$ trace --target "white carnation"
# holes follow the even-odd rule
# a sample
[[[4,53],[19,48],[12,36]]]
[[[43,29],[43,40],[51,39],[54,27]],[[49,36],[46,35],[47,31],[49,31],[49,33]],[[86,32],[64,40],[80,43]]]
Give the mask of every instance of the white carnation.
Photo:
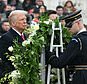
[[[19,71],[15,70],[11,72],[10,77],[18,78],[20,75]]]
[[[22,42],[22,46],[26,46],[30,44],[30,40],[28,40],[30,39],[26,40]]]
[[[13,47],[11,46],[7,49],[11,52],[13,51]]]

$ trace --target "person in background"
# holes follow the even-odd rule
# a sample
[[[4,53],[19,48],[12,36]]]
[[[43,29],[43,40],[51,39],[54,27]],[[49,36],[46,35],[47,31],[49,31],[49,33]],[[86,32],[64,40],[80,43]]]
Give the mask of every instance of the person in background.
[[[61,19],[65,20],[66,25],[65,23],[65,25],[69,30],[72,34],[73,35],[72,39],[69,43],[66,49],[62,53],[59,57],[53,56],[50,57],[48,63],[52,65],[50,66],[57,68],[61,68],[59,69],[66,67],[66,66],[70,67],[67,69],[72,70],[74,70],[74,72],[72,76],[72,80],[71,84],[87,84],[87,55],[86,57],[87,53],[87,31],[85,27],[84,26],[82,19],[81,10],[77,11],[73,13],[68,15]]]
[[[64,7],[59,5],[59,6],[56,7],[56,11],[59,18],[60,19],[65,16],[64,11]]]
[[[72,13],[76,11],[76,9],[72,1],[70,0],[66,1],[66,3],[64,5],[64,13],[67,14]]]
[[[4,9],[6,8],[6,5],[3,0],[0,0],[0,13],[4,13]]]
[[[8,32],[4,33],[0,38],[0,78],[2,78],[5,74],[10,72],[14,70],[15,70],[14,66],[13,66],[11,61],[9,60],[8,59],[5,54],[7,51],[9,55],[10,54],[12,53],[9,51],[8,52],[8,48],[14,44],[14,42],[13,41],[17,39],[19,43],[22,43],[26,38],[24,34],[23,33],[23,32],[27,26],[26,16],[27,12],[22,10],[15,10],[11,12],[9,16],[9,20],[10,26],[11,27]],[[10,83],[7,83],[7,80],[6,83],[3,84],[8,84]]]
[[[8,18],[8,14],[9,15],[11,11],[16,10],[22,10],[23,9],[22,6],[22,2],[21,4],[20,0],[6,0],[8,1],[5,0],[4,1],[6,5],[5,10],[4,8],[5,12],[3,16],[6,18],[4,19]]]
[[[30,24],[34,17],[33,13],[34,11],[34,6],[30,6],[27,11],[28,12],[27,17],[28,24]]]
[[[3,0],[0,0],[0,16],[1,16],[0,20],[2,20],[6,18],[5,12],[6,6],[6,5]]]
[[[22,10],[23,9],[22,6],[22,2],[19,0],[8,0],[8,6],[9,4],[12,8],[13,9],[18,10]]]
[[[54,20],[58,18],[57,13],[56,11],[52,10],[48,10],[48,15],[50,20]]]
[[[32,0],[24,0],[22,4],[22,6],[25,11],[29,11],[30,8],[34,6],[34,3],[33,5]]]
[[[39,8],[40,15],[41,15],[47,11],[47,9],[45,5],[40,5]]]
[[[3,0],[3,2],[7,5],[8,4],[8,0]]]
[[[39,6],[44,5],[44,1],[42,0],[36,0],[35,3],[35,8],[37,8],[38,10]]]
[[[63,6],[58,5],[56,8],[56,11],[59,16],[63,16],[64,12],[64,10]]]
[[[32,24],[32,22],[39,23],[39,19],[40,15],[39,9],[35,8],[33,12],[33,18],[31,22]]]
[[[56,7],[56,11],[59,19],[59,23],[60,21],[62,25],[65,25],[65,21],[60,19],[67,15],[67,14],[64,13],[64,7],[60,5]]]
[[[10,29],[10,25],[8,19],[6,19],[2,21],[0,27],[1,25],[0,30],[0,36],[5,33]]]

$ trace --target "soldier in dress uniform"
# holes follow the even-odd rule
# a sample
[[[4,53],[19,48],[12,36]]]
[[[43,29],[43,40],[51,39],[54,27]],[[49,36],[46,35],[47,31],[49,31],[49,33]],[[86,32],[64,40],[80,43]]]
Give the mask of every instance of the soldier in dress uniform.
[[[77,11],[64,17],[64,18],[61,19],[64,20],[65,20],[65,25],[73,35],[72,39],[69,43],[67,47],[64,51],[59,57],[59,58],[55,56],[52,56],[50,57],[48,63],[49,61],[49,65],[50,63],[52,67],[57,68],[63,68],[67,66],[69,66],[69,68],[74,70],[74,74],[73,75],[71,84],[87,84],[87,32],[85,27],[84,26],[82,19],[81,10]]]

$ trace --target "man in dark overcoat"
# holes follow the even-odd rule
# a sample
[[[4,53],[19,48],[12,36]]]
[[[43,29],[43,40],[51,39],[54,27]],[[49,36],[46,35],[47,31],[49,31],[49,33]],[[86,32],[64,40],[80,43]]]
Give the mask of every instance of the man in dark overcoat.
[[[15,10],[11,12],[9,16],[9,21],[11,28],[7,33],[3,34],[0,38],[0,78],[2,78],[5,74],[10,72],[14,70],[15,69],[14,66],[13,66],[11,61],[7,59],[6,54],[4,53],[9,52],[8,48],[13,45],[13,41],[16,39],[18,39],[18,42],[21,43],[26,39],[25,34],[23,39],[21,36],[22,34],[23,36],[23,32],[27,26],[26,16],[27,12],[22,10]]]
[[[66,49],[59,57],[59,58],[55,56],[51,56],[49,59],[49,65],[50,63],[52,67],[57,68],[63,68],[67,66],[69,66],[69,69],[75,70],[74,71],[71,84],[87,84],[87,32],[85,27],[84,26],[82,19],[81,10],[75,12],[71,14],[70,14],[63,18],[61,19],[64,20],[65,20],[65,25],[73,35],[72,39],[69,43]]]

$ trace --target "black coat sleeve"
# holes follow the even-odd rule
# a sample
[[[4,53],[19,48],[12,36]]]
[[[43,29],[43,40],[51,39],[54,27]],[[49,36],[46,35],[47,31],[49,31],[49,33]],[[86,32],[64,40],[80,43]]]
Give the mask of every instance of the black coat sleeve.
[[[79,42],[77,39],[72,39],[70,43],[68,45],[66,49],[62,54],[63,55],[58,56],[60,57],[53,56],[49,58],[49,62],[52,66],[53,67],[58,68],[62,68],[71,63],[71,61],[75,60],[75,58],[80,51],[80,47]]]

